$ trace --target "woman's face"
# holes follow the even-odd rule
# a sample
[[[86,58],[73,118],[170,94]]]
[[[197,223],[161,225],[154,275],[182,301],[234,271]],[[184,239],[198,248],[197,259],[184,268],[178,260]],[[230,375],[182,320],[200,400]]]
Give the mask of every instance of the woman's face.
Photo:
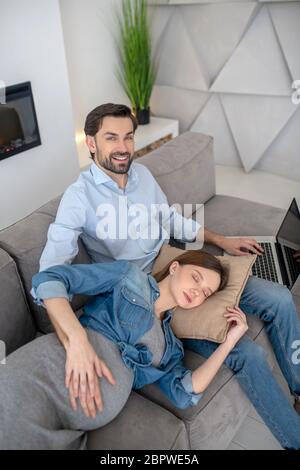
[[[185,309],[190,309],[200,305],[210,296],[217,291],[221,281],[220,275],[216,272],[212,270],[194,265],[180,265],[176,260],[170,267],[170,286],[171,292],[176,301],[177,305]]]

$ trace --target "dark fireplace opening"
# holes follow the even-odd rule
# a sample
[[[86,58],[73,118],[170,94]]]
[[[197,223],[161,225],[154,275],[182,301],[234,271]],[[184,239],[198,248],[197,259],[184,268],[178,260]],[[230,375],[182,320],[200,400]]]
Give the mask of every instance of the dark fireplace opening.
[[[5,92],[5,99],[4,103],[0,103],[0,160],[4,159],[32,148],[42,144],[41,142],[31,86],[31,82],[26,82],[19,84],[6,87]]]

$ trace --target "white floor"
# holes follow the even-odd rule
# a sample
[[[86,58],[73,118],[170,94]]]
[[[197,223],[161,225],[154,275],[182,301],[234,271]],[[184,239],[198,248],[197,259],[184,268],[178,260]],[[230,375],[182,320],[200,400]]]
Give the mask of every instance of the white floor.
[[[216,165],[216,178],[217,194],[220,194],[239,197],[285,209],[288,208],[293,197],[295,197],[300,208],[300,182],[284,178],[279,176],[257,171],[253,171],[247,174],[240,168]]]
[[[216,178],[217,194],[239,197],[285,209],[287,209],[293,197],[296,197],[299,206],[300,208],[300,183],[295,181],[257,171],[253,171],[249,174],[245,173],[242,169],[216,165]],[[227,450],[277,450],[282,449],[280,445],[264,423],[261,417],[257,413],[253,406],[251,410],[229,446]],[[293,403],[287,384],[277,364],[274,370],[274,376],[278,382],[282,387],[291,403]]]

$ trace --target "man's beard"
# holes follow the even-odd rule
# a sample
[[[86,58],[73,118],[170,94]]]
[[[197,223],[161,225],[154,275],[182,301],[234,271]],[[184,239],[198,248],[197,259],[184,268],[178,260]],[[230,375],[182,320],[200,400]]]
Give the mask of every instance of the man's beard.
[[[97,151],[96,159],[100,166],[109,171],[116,174],[127,174],[129,170],[133,160],[129,152],[122,153],[113,153],[111,154],[107,157],[102,158],[100,157],[101,153]],[[128,157],[128,159],[123,162],[121,161],[118,162],[112,158],[114,157]]]

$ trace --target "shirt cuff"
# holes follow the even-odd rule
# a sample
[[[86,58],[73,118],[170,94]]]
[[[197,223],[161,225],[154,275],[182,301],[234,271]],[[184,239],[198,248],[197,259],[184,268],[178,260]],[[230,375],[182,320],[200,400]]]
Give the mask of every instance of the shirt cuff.
[[[181,227],[179,232],[178,228],[174,227],[174,237],[175,239],[180,240],[185,243],[191,243],[196,241],[197,235],[201,227],[201,226],[198,222],[191,218],[187,219],[182,219],[182,229]]]
[[[198,394],[194,393],[192,383],[192,375],[191,371],[188,371],[181,380],[181,382],[185,390],[189,395],[190,393],[191,400],[191,404],[193,405],[197,405],[203,394],[202,393]]]
[[[64,284],[59,281],[47,281],[40,284],[36,290],[33,287],[31,290],[31,294],[34,299],[34,301],[37,305],[45,307],[43,300],[51,298],[65,298],[70,301],[72,299],[72,295],[68,295],[67,291]]]

